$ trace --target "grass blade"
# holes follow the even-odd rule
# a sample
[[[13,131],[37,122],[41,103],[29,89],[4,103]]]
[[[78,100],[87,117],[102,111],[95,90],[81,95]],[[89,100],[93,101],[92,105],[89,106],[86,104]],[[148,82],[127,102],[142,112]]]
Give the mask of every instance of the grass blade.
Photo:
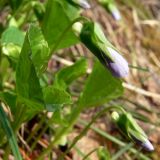
[[[9,121],[6,115],[6,114],[3,109],[1,105],[0,106],[0,121],[4,130],[6,134],[11,148],[16,160],[22,160],[22,158],[18,148],[18,146],[15,135],[14,134]]]
[[[122,155],[134,145],[131,143],[128,144],[117,152],[112,158],[112,160],[116,160],[120,158],[121,156]]]

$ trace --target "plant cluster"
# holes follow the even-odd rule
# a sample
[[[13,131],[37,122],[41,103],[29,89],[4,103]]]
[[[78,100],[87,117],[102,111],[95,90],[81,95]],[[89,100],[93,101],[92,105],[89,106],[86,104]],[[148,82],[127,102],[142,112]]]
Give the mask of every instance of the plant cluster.
[[[22,156],[19,150],[17,140],[15,136],[18,132],[23,123],[27,123],[37,115],[43,114],[43,119],[48,120],[48,126],[56,124],[53,136],[49,144],[36,159],[38,160],[44,159],[45,156],[49,154],[56,145],[65,145],[68,143],[66,139],[67,135],[72,129],[78,118],[81,113],[89,108],[106,104],[108,106],[99,111],[89,124],[85,128],[79,136],[69,147],[65,154],[70,150],[79,139],[83,136],[94,121],[101,115],[108,111],[112,112],[113,121],[124,135],[130,140],[136,143],[146,150],[151,151],[154,149],[147,136],[136,122],[130,113],[124,110],[122,106],[117,106],[109,102],[123,95],[122,78],[126,77],[129,73],[128,63],[116,48],[109,41],[104,34],[99,24],[85,17],[81,16],[81,12],[85,9],[91,8],[90,4],[85,0],[49,0],[44,2],[32,0],[10,0],[7,2],[1,0],[1,9],[7,13],[5,21],[2,25],[0,30],[1,38],[0,44],[1,49],[0,56],[0,120],[1,124],[0,133],[1,140],[0,143],[1,147],[5,147],[6,152],[3,156],[8,157],[11,148],[16,160],[21,160]],[[47,72],[48,64],[53,54],[55,54],[61,49],[67,48],[78,43],[82,43],[95,57],[94,66],[90,74],[87,70],[87,59],[83,57],[76,61],[73,65],[59,69],[56,73],[52,74]],[[73,94],[70,88],[72,82],[85,75],[88,75],[83,88],[75,100],[73,98]],[[120,15],[114,1],[99,0],[100,3],[107,7],[112,13],[116,20],[120,20]],[[107,156],[106,150],[103,147],[98,150],[100,157]],[[50,112],[53,114],[48,118],[46,114]]]

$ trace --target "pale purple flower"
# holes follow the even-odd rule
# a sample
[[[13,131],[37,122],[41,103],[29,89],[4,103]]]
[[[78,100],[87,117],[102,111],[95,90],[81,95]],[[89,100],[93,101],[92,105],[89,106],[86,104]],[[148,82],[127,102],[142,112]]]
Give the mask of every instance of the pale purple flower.
[[[128,62],[114,49],[110,47],[107,47],[108,52],[109,50],[110,56],[112,59],[113,60],[108,60],[107,58],[106,63],[106,64],[108,68],[112,73],[115,77],[120,77],[118,78],[126,77],[128,75],[129,71]]]
[[[142,147],[142,149],[143,149],[150,152],[154,151],[154,148],[150,141],[149,141],[147,137],[146,137],[144,141],[143,139],[143,141],[132,135],[131,136],[134,141],[138,146]]]
[[[119,10],[115,8],[116,9],[114,9],[111,11],[112,13],[113,18],[114,16],[114,19],[118,21],[121,20],[121,16]]]
[[[112,3],[108,5],[108,7],[110,11],[111,12],[114,19],[118,21],[121,20],[121,15],[118,9],[115,4],[112,4]]]
[[[89,3],[85,0],[79,0],[78,3],[82,8],[86,9],[90,9],[91,7]]]
[[[143,148],[148,151],[154,151],[154,148],[150,141],[147,139],[146,141],[141,144],[142,148]]]

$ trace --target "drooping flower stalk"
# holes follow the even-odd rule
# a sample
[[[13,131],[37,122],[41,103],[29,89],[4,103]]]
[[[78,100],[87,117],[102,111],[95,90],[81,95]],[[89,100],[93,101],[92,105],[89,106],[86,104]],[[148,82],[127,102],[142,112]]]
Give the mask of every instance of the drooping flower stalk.
[[[95,55],[104,66],[110,70],[113,75],[113,76],[118,77],[120,78],[125,77],[128,75],[129,71],[128,63],[127,62],[118,51],[106,38],[99,24],[93,22],[87,21],[83,23],[83,24],[79,22],[74,25],[73,26],[74,31],[78,34],[82,43]]]
[[[148,151],[153,151],[154,149],[153,145],[151,143],[148,139],[147,135],[145,133],[137,123],[134,119],[130,113],[126,112],[124,112],[119,114],[119,113],[114,111],[112,114],[112,118],[117,125],[121,132],[127,137],[131,140],[135,142],[136,144],[140,146],[144,149]]]

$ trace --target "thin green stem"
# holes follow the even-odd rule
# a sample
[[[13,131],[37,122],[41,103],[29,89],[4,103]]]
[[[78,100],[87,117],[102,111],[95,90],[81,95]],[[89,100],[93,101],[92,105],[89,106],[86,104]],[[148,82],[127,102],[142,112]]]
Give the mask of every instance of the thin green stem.
[[[110,111],[112,109],[117,109],[121,111],[123,110],[119,107],[113,106],[110,107],[107,107],[105,108],[101,111],[96,114],[88,124],[83,130],[74,140],[66,152],[67,153],[71,150],[76,143],[85,135],[90,127],[95,121],[96,119],[106,112]]]
[[[100,135],[111,141],[116,144],[120,146],[121,147],[123,147],[127,145],[127,144],[121,141],[115,137],[114,137],[107,133],[103,131],[98,128],[94,127],[96,126],[91,126],[91,129]],[[133,153],[134,154],[135,154],[139,153],[139,157],[144,160],[152,160],[146,156],[142,153],[141,153],[135,149],[134,148],[130,148],[129,151]],[[87,124],[88,123],[82,120],[79,120],[80,123],[86,126]]]
[[[3,82],[2,84],[3,80],[2,75],[2,71],[0,67],[0,91],[3,90]],[[2,52],[0,48],[0,65],[1,67],[2,57]],[[1,49],[1,44],[0,47]]]
[[[85,17],[79,17],[75,19],[66,27],[66,28],[62,33],[54,46],[52,47],[51,48],[50,57],[52,54],[53,53],[54,53],[64,38],[65,36],[72,27],[73,24],[80,21],[85,21],[89,20]]]
[[[128,144],[118,151],[112,158],[112,160],[117,160],[118,159],[127,151],[133,146],[133,143],[130,143]]]
[[[31,146],[31,150],[33,151],[36,146],[36,145],[38,141],[42,136],[48,128],[48,125],[45,125],[45,126],[36,138]]]
[[[80,149],[80,148],[75,145],[74,148],[77,152],[79,156],[84,157],[85,157],[85,155]],[[91,160],[88,156],[87,160]]]
[[[65,155],[61,155],[64,157],[68,152],[69,154],[69,152],[80,139],[86,134],[88,130],[98,117],[99,117],[103,114],[113,109],[118,110],[122,112],[124,112],[123,108],[116,106],[109,106],[111,107],[106,107],[95,115],[90,122],[91,123],[88,123],[79,135],[75,138],[74,139],[72,143],[65,153],[63,154]]]
[[[135,69],[146,72],[150,72],[148,68],[143,68],[139,66],[137,66],[129,65],[130,68]]]
[[[88,159],[89,156],[96,151],[97,151],[98,148],[94,148],[96,149],[91,150],[89,153],[84,156],[82,160],[84,160]]]
[[[72,112],[70,118],[69,116],[68,122],[69,126],[61,128],[62,129],[58,130],[53,141],[51,141],[50,145],[45,149],[37,159],[37,160],[41,160],[45,158],[43,157],[50,152],[55,144],[65,135],[69,132],[77,120],[81,112],[83,111],[84,107],[84,106],[79,105],[75,107]],[[103,113],[104,113],[104,110],[102,110],[102,111],[97,114],[89,124],[90,125],[86,127],[80,135],[80,137],[87,131],[90,126],[95,120],[95,119]],[[121,110],[119,111],[124,112],[124,111],[121,107],[111,106],[113,107],[109,107],[105,109],[107,112],[107,110],[116,109]],[[75,143],[79,140],[79,136],[77,139],[75,139],[71,146],[71,148],[73,147]]]
[[[46,119],[44,117],[42,118],[41,119],[37,126],[36,127],[31,133],[27,139],[26,142],[29,143],[32,138],[35,134],[42,126],[42,125],[45,121]]]
[[[76,121],[79,115],[83,109],[83,108],[82,106],[78,106],[74,108],[70,117],[69,118],[68,122],[69,126],[65,126],[65,127],[59,129],[56,133],[54,140],[50,142],[50,144],[40,155],[37,159],[38,160],[43,160],[45,155],[49,153],[52,149],[55,144],[65,135],[67,134],[65,133],[68,133]]]
[[[50,151],[54,145],[54,144],[58,142],[58,140],[70,130],[77,119],[78,115],[80,114],[83,109],[83,107],[81,106],[79,106],[75,108],[73,112],[73,114],[71,114],[71,116],[69,120],[70,127],[69,125],[69,127],[65,127],[59,130],[56,135],[55,138],[50,144],[47,149],[44,150],[39,157],[39,158],[36,159],[38,160],[42,160],[45,155],[50,152]],[[88,20],[87,18],[83,17],[79,17],[77,18],[70,23],[62,33],[61,35],[54,46],[52,47],[51,48],[50,57],[54,51],[55,52],[58,47],[65,36],[71,28],[73,24],[79,21],[84,21]]]

